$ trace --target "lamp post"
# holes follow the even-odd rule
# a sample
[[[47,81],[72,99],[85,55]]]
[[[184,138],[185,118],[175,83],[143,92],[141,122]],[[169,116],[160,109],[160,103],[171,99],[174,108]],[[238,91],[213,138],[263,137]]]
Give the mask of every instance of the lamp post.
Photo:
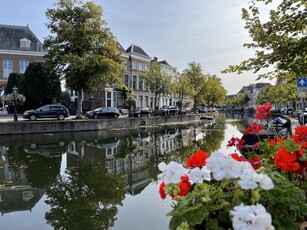
[[[17,95],[18,88],[15,86],[11,89],[13,90],[14,104],[14,122],[17,122],[18,121],[17,112],[17,107],[16,103]]]

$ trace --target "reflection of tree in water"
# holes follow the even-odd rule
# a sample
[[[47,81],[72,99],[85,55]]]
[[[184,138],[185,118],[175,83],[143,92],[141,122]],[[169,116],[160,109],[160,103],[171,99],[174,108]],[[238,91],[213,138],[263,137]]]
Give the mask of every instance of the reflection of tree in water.
[[[43,156],[38,154],[27,154],[24,150],[23,146],[10,146],[8,152],[8,159],[9,165],[12,170],[16,172],[23,170],[30,185],[35,188],[44,188],[49,187],[53,183],[60,172],[61,155],[50,157]]]
[[[226,128],[225,123],[225,119],[222,117],[218,117],[216,122],[211,125],[206,127],[205,130],[205,134],[202,140],[198,141],[195,145],[196,145],[198,149],[201,149],[210,154],[215,151],[219,149],[220,149],[222,141],[224,140],[225,136],[225,130]]]
[[[46,203],[51,206],[51,210],[46,213],[45,217],[48,223],[52,225],[56,229],[89,229],[93,230],[98,229],[108,229],[108,227],[113,226],[114,222],[116,219],[117,210],[116,205],[120,204],[124,197],[123,182],[122,175],[115,175],[109,174],[104,166],[81,165],[77,168],[71,168],[66,171],[67,176],[59,177],[55,184],[47,192],[48,197]]]
[[[133,152],[133,151],[136,147],[136,146],[133,142],[133,140],[131,136],[126,137],[122,138],[122,146],[119,153],[118,153],[116,157],[121,158],[127,158],[129,154]]]
[[[156,154],[152,155],[148,162],[148,166],[147,168],[150,176],[153,180],[157,180],[157,176],[161,173],[158,168],[158,164],[163,161],[163,162],[168,163],[171,161],[175,161],[182,164],[184,167],[188,157],[189,157],[197,151],[201,149],[210,154],[216,150],[220,149],[222,143],[225,137],[225,131],[226,127],[225,122],[225,118],[221,117],[220,119],[218,116],[216,122],[203,128],[202,130],[205,134],[202,140],[196,141],[192,139],[186,147],[179,143],[180,148],[170,152],[166,154],[158,154],[156,151]],[[179,135],[178,142],[182,142],[181,138],[184,138]]]

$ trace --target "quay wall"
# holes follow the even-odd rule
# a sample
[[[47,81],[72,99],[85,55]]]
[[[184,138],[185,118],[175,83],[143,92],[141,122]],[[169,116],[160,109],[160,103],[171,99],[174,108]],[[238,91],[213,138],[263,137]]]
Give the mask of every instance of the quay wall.
[[[85,131],[100,131],[122,129],[131,129],[151,127],[164,125],[174,123],[197,122],[203,119],[213,119],[215,115],[213,114],[201,115],[203,114],[190,114],[192,115],[176,116],[168,116],[146,117],[129,118],[107,119],[86,119],[82,120],[74,119],[58,121],[59,120],[43,120],[43,119],[35,121],[4,122],[0,123],[0,135],[12,135],[34,133],[51,133]]]

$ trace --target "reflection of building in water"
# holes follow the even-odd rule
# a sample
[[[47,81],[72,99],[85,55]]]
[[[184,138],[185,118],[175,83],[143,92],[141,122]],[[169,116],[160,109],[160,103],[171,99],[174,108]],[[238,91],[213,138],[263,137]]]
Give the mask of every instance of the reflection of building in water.
[[[27,180],[24,172],[24,168],[15,168],[9,167],[9,164],[7,156],[6,147],[0,147],[1,152],[0,165],[0,210],[1,214],[19,211],[31,210],[44,194],[46,189],[38,189],[32,188],[29,184],[28,180]]]
[[[31,211],[31,210],[41,198],[47,190],[43,189],[37,189],[33,188],[29,185],[18,186],[14,185],[11,185],[6,187],[2,186],[0,188],[0,211],[2,214],[19,211],[24,211],[28,210]]]
[[[150,183],[151,179],[148,174],[148,167],[149,161],[154,154],[165,154],[180,147],[177,138],[179,133],[177,129],[172,130],[166,130],[158,134],[150,133],[142,133],[131,137],[133,146],[133,149],[125,154],[123,158],[118,157],[121,153],[121,151],[127,151],[124,147],[122,139],[113,138],[97,140],[82,143],[70,142],[67,153],[68,152],[67,167],[77,167],[78,165],[76,157],[81,160],[89,163],[98,164],[105,164],[106,167],[109,173],[114,174],[122,173],[124,180],[124,187],[130,194],[134,195],[140,192]]]

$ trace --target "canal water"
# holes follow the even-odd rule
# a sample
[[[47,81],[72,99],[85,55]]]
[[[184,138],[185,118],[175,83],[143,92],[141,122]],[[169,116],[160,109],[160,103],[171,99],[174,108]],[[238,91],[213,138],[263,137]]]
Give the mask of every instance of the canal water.
[[[229,139],[233,136],[240,137],[248,122],[242,116],[228,115],[220,115],[213,121],[204,121],[196,126],[192,125],[171,126],[162,128],[135,130],[125,130],[52,134],[36,135],[0,136],[0,210],[0,230],[8,230],[81,229],[144,230],[168,229],[169,218],[166,214],[170,211],[173,201],[169,198],[162,200],[158,194],[159,183],[156,178],[159,173],[158,165],[161,161],[168,162],[172,160],[184,163],[188,156],[200,148],[209,153],[220,151],[231,154],[235,149],[226,147]]]

